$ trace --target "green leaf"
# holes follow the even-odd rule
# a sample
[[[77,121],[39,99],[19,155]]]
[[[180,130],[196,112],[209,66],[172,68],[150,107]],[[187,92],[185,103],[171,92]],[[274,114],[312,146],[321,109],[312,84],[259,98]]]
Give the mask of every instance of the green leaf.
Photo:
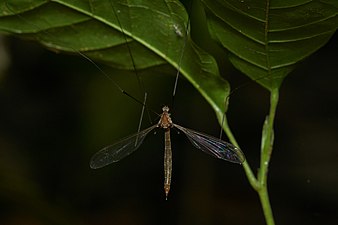
[[[292,70],[296,64],[317,50],[327,42],[337,29],[338,25],[338,0],[332,0],[315,1],[307,0],[279,0],[273,1],[267,0],[263,1],[245,0],[203,0],[207,14],[209,30],[213,38],[230,52],[229,57],[234,66],[252,79],[257,81],[261,85],[270,90],[279,87],[284,79]]]
[[[27,1],[21,0],[12,0],[0,3],[0,30],[26,38],[35,39],[52,50],[77,54],[81,53],[94,60],[99,61],[114,67],[127,70],[134,70],[130,55],[126,44],[127,40],[135,62],[136,69],[149,69],[165,65],[169,65],[179,70],[187,78],[212,106],[218,115],[222,114],[225,98],[229,93],[229,84],[220,77],[215,59],[197,47],[186,34],[185,30],[188,22],[188,17],[183,6],[176,0],[146,1],[133,1],[129,0],[113,1],[103,0],[99,1],[67,0],[56,0],[52,1],[34,0]]]

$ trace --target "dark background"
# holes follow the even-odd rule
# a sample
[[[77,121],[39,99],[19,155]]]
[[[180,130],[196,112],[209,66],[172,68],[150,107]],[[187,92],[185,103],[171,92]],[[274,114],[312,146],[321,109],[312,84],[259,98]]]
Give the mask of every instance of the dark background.
[[[264,224],[264,218],[258,197],[249,184],[241,166],[215,159],[195,149],[182,134],[172,133],[174,157],[172,189],[166,202],[163,189],[163,132],[150,133],[140,149],[122,161],[98,170],[90,170],[89,165],[90,157],[101,148],[137,131],[141,106],[120,92],[92,65],[80,57],[50,53],[34,43],[7,38],[2,40],[2,52],[8,53],[9,63],[0,76],[0,225],[29,224],[180,224]],[[275,145],[269,172],[269,185],[270,199],[277,224],[338,224],[338,78],[337,60],[337,34],[329,43],[297,67],[285,80],[282,86],[275,124]],[[255,172],[259,162],[259,150],[262,124],[268,111],[269,93],[231,67],[221,68],[234,87],[250,83],[232,94],[228,116],[230,125],[250,164]],[[219,127],[213,111],[203,98],[185,79],[181,77],[178,88],[172,118],[177,124],[216,136],[219,134]],[[162,105],[170,103],[174,79],[173,75],[148,73],[142,75],[149,97],[148,106],[160,114]],[[139,89],[134,74],[109,69],[109,74],[127,91],[138,97]],[[149,120],[145,116],[143,128],[150,126]],[[157,122],[158,118],[152,114],[152,120]],[[2,59],[1,65],[7,65]]]

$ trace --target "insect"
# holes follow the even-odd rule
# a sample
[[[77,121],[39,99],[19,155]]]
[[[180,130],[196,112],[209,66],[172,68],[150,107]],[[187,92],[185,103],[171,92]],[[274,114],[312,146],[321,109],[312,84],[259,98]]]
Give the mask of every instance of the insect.
[[[102,149],[92,156],[90,163],[90,168],[97,169],[118,161],[122,159],[138,149],[149,132],[156,128],[160,128],[164,129],[165,139],[164,164],[164,190],[167,199],[170,190],[172,171],[172,155],[170,133],[170,129],[174,127],[183,132],[188,138],[191,143],[197,148],[208,154],[220,159],[240,164],[245,161],[245,157],[242,151],[237,147],[218,138],[189,129],[173,123],[169,113],[169,107],[165,105],[162,109],[162,113],[158,123],[150,127],[145,129]]]
[[[169,106],[164,106],[158,123],[134,134],[100,150],[100,151],[93,155],[90,161],[90,167],[93,169],[97,169],[118,161],[129,155],[139,148],[146,137],[150,132],[156,128],[163,128],[165,137],[164,160],[164,191],[167,199],[170,190],[172,173],[172,154],[170,134],[170,129],[175,128],[183,132],[188,138],[191,143],[197,148],[217,158],[232,162],[241,164],[245,161],[245,157],[242,151],[237,147],[218,138],[189,129],[183,127],[172,122],[169,112]],[[174,86],[173,97],[175,95],[180,68],[180,64],[182,60],[185,45],[187,40],[185,38],[182,51],[180,55],[179,63]],[[180,37],[186,37],[175,23],[173,27],[176,34]],[[132,54],[132,52],[127,41],[125,42],[134,66],[135,63]],[[116,12],[112,6],[113,11],[118,22],[120,24],[117,11]],[[123,29],[121,25],[121,31],[123,35],[127,39]]]

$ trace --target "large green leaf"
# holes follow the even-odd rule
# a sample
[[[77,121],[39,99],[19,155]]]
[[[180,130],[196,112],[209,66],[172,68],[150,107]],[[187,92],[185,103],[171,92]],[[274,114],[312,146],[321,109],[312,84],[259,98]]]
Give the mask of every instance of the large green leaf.
[[[33,39],[54,50],[75,53],[80,52],[93,59],[121,69],[134,70],[126,44],[127,39],[137,68],[138,69],[146,69],[167,64],[179,70],[199,91],[212,106],[219,116],[221,111],[224,106],[224,100],[229,92],[229,84],[219,76],[217,65],[214,59],[195,45],[189,37],[185,37],[188,17],[182,5],[176,0],[145,1],[127,0],[114,1],[104,0],[99,1],[91,0],[84,1],[80,0],[12,0],[0,2],[0,30],[23,37]],[[185,52],[182,58],[182,48]]]
[[[297,63],[314,52],[326,43],[338,27],[338,0],[320,0],[316,1],[308,0],[277,0],[273,1],[267,0],[203,0],[207,13],[208,23],[210,31],[214,39],[230,52],[230,59],[234,66],[269,90],[280,86],[286,75],[291,72],[295,65]]]

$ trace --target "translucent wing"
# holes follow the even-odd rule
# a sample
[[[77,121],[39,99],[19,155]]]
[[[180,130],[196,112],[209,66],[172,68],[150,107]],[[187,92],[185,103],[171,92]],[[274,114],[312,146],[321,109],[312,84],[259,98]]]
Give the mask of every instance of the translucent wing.
[[[193,145],[204,152],[209,154],[217,158],[232,162],[241,164],[245,161],[245,157],[242,151],[237,147],[229,143],[222,140],[209,135],[205,134],[189,129],[183,127],[176,124],[172,125],[177,128],[185,134]]]
[[[127,156],[139,148],[148,133],[152,130],[157,127],[157,125],[153,125],[153,126],[127,137],[113,144],[102,149],[92,156],[90,163],[90,167],[93,169],[101,168],[114,162],[116,162]]]

